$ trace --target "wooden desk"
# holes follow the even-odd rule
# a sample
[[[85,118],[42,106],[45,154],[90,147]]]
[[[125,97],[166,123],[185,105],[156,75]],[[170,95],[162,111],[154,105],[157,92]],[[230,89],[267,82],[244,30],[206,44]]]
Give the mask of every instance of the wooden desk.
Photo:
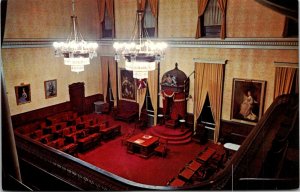
[[[187,169],[188,168],[195,172],[202,166],[202,164],[194,160],[193,160],[187,165]]]
[[[192,170],[188,168],[184,168],[179,174],[178,176],[188,181],[189,180],[190,180],[192,176],[193,176],[195,172]]]
[[[150,157],[153,153],[155,148],[158,144],[158,137],[153,136],[142,133],[135,135],[127,139],[127,151],[131,153],[137,153],[141,155],[139,156],[146,158]]]
[[[185,183],[186,182],[178,178],[176,178],[171,182],[170,181],[169,186],[180,187],[178,186],[183,186]]]
[[[207,148],[207,149],[198,155],[197,159],[198,159],[202,162],[206,163],[216,152],[216,150],[211,148]]]

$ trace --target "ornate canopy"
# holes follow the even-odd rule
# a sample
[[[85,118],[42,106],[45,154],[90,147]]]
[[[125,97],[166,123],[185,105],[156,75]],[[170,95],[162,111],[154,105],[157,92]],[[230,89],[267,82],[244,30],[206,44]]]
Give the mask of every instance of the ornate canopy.
[[[164,91],[169,90],[167,91],[178,92],[185,92],[187,78],[186,74],[182,71],[178,69],[178,63],[175,63],[175,68],[167,72],[162,76],[161,83],[161,90]],[[188,86],[189,88],[189,85]]]

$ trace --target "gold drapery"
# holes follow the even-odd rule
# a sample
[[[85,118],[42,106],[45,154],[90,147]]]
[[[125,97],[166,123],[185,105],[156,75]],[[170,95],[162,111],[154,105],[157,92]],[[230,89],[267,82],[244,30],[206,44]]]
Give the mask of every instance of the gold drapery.
[[[220,126],[221,118],[222,97],[223,87],[224,67],[224,65],[222,64],[210,64],[208,68],[208,74],[211,78],[209,82],[208,90],[208,94],[210,102],[211,109],[215,123],[214,139],[214,143],[218,142]]]
[[[207,95],[208,89],[208,79],[207,74],[205,70],[207,64],[203,63],[195,63],[195,74],[194,93],[194,131],[196,131],[197,120],[199,117],[203,108],[204,103]]]
[[[203,15],[205,10],[208,3],[208,0],[198,0],[198,12],[197,27],[196,34],[195,38],[199,38],[201,37],[202,25],[200,17]]]
[[[139,105],[139,116],[140,118],[142,108],[144,103],[146,94],[147,88],[143,88],[141,89],[137,89],[137,102]]]
[[[102,29],[102,23],[104,22],[105,15],[105,11],[107,11],[109,17],[112,23],[112,37],[115,37],[115,29],[114,25],[115,21],[114,16],[114,0],[98,0],[99,10],[99,14],[101,26],[99,27]],[[102,33],[102,30],[101,30],[100,29],[101,33]]]
[[[158,103],[158,69],[154,69],[156,70],[150,71],[148,73],[148,85],[149,93],[154,112],[154,127],[157,123],[157,119]]]
[[[195,96],[194,103],[194,130],[196,129],[197,121],[202,111],[207,94],[209,98],[210,102],[211,109],[215,123],[214,142],[217,143],[219,136],[220,124],[221,116],[222,96],[223,86],[224,70],[225,68],[223,64],[217,64],[199,63],[195,63],[195,79],[194,98]]]
[[[148,4],[149,3],[152,14],[154,16],[155,20],[155,37],[157,37],[158,29],[158,21],[157,23],[158,15],[158,0],[148,0]],[[137,8],[141,10],[145,11],[146,4],[147,0],[139,0],[141,1],[137,1]]]
[[[104,101],[106,102],[107,93],[108,83],[109,79],[110,81],[110,83],[114,99],[114,106],[118,105],[117,104],[117,89],[116,70],[116,63],[114,59],[114,57],[108,56],[101,56],[101,60],[102,80],[102,84]],[[108,73],[110,77],[108,80]]]
[[[218,0],[218,4],[220,9],[222,13],[222,21],[220,34],[220,38],[223,39],[226,37],[226,8],[227,0]]]
[[[276,67],[275,70],[275,78],[274,95],[274,99],[278,96],[282,95],[283,94],[287,94],[291,93],[293,82],[295,75],[297,75],[296,78],[296,86],[298,86],[298,73],[299,73],[297,68],[285,67]],[[296,93],[298,88],[299,87],[296,87]]]
[[[108,59],[109,67],[110,83],[110,84],[112,91],[114,99],[114,106],[117,106],[117,65],[115,60],[114,57],[109,57]]]
[[[108,70],[109,66],[108,61],[108,57],[100,57],[101,63],[102,81],[102,86],[103,92],[104,102],[106,102],[107,93],[108,81]]]
[[[207,6],[209,0],[198,0],[198,15],[197,24],[196,35],[195,37],[196,39],[201,37],[202,25],[203,25],[202,22],[201,18],[203,15]],[[227,0],[218,0],[218,5],[222,13],[222,21],[220,34],[220,38],[223,39],[226,37],[226,8]]]

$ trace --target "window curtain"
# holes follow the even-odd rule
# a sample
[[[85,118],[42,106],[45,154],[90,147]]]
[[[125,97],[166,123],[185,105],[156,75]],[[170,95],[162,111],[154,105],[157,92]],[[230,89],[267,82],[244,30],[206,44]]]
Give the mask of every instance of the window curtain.
[[[99,10],[100,21],[101,25],[101,29],[102,29],[102,24],[104,22],[105,14],[105,10],[106,10],[108,14],[112,24],[112,36],[115,37],[115,28],[114,21],[115,23],[114,14],[114,0],[98,0]],[[102,33],[102,30],[101,31],[100,29],[101,33]]]
[[[199,38],[201,37],[202,25],[203,25],[202,22],[201,18],[203,15],[208,4],[208,1],[210,0],[198,0],[198,15],[197,24],[196,37],[194,38]],[[218,0],[218,5],[222,13],[222,16],[220,38],[223,39],[226,37],[226,8],[227,0]]]
[[[297,75],[296,77],[296,81],[298,80],[298,70],[297,68],[285,67],[276,67],[275,70],[275,78],[274,99],[279,96],[284,94],[288,94],[291,93],[293,82],[295,75]],[[296,82],[296,87],[297,85],[298,87],[298,82]],[[297,87],[296,90],[297,92]]]
[[[155,37],[157,37],[158,31],[158,26],[157,28],[158,24],[157,20],[158,18],[158,0],[148,0],[148,2],[150,6],[152,14],[155,19]],[[138,0],[137,4],[137,8],[141,10],[145,11],[146,4],[147,0]]]
[[[214,139],[214,143],[218,142],[220,126],[221,114],[222,98],[223,86],[224,70],[225,68],[223,64],[211,64],[207,66],[207,73],[210,78],[209,80],[208,89],[208,94],[212,113],[215,123]]]
[[[115,57],[109,57],[107,58],[108,60],[109,71],[110,79],[110,83],[114,99],[114,106],[117,106],[117,66],[116,66],[117,64],[114,58]]]
[[[104,102],[106,102],[107,93],[108,83],[108,75],[109,61],[109,57],[103,56],[100,57],[101,62],[101,66],[102,78],[102,86],[103,92]]]
[[[158,0],[148,0],[148,2],[150,5],[151,11],[153,15],[153,16],[155,19],[155,32],[154,36],[157,37],[158,35]]]
[[[147,88],[145,87],[146,88],[138,89],[137,90],[137,102],[139,105],[139,117],[140,119],[141,112],[145,99]]]
[[[196,37],[194,38],[199,38],[201,37],[202,25],[200,17],[203,16],[205,10],[208,3],[208,0],[198,0],[198,15],[197,24]]]
[[[222,12],[218,4],[218,1],[216,0],[209,0],[209,1],[206,7],[204,14],[204,26],[221,25],[222,19]]]
[[[218,0],[218,4],[220,9],[222,13],[222,19],[221,23],[222,22],[221,26],[220,37],[221,39],[225,39],[226,35],[226,8],[227,0]]]
[[[195,63],[195,79],[194,98],[195,96],[194,103],[194,132],[197,124],[197,119],[198,119],[202,111],[207,94],[209,98],[210,102],[211,109],[215,123],[214,142],[217,143],[219,137],[220,123],[221,117],[222,95],[223,88],[224,70],[225,69],[224,64],[202,63]]]
[[[148,0],[138,0],[137,3],[137,9],[139,10],[143,10],[144,11],[145,10],[146,2]]]
[[[199,117],[203,108],[205,100],[207,95],[208,90],[208,86],[209,78],[206,76],[208,75],[206,72],[206,66],[209,64],[201,63],[195,63],[195,70],[194,97],[194,131],[196,131],[197,120]]]
[[[158,103],[157,105],[158,101],[158,69],[154,69],[156,70],[150,71],[148,73],[148,85],[149,93],[150,97],[154,112],[154,125],[155,127],[157,123],[157,119]]]

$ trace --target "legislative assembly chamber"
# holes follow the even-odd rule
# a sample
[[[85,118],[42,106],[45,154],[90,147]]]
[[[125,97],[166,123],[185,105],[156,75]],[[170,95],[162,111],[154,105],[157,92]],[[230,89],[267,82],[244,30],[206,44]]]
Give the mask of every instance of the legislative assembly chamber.
[[[299,190],[299,89],[298,0],[94,0],[1,0],[1,79],[2,191],[131,191],[156,190],[160,191],[213,190],[217,191],[236,190]]]

